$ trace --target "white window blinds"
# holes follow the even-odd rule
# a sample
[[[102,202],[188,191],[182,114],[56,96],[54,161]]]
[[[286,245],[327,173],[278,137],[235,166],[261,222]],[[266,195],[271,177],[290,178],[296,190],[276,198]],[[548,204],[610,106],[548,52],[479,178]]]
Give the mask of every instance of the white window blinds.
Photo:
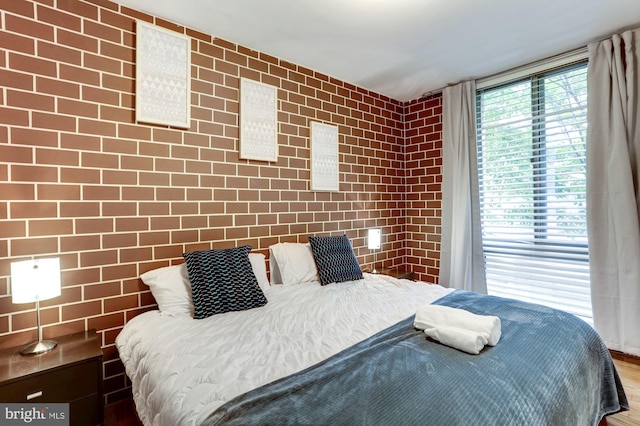
[[[542,304],[565,310],[591,322],[591,310],[586,222],[586,109],[587,101],[586,62],[545,73],[538,74],[499,86],[477,90],[478,159],[482,226],[488,293]]]

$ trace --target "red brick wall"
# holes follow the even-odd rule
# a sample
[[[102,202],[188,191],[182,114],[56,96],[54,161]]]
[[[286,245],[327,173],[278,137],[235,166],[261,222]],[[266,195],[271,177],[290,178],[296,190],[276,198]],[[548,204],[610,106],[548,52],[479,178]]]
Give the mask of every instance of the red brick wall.
[[[419,280],[438,284],[441,225],[441,187],[442,177],[441,170],[442,160],[441,156],[442,142],[442,99],[440,94],[409,102],[405,106],[406,171],[407,199],[407,261]]]
[[[249,244],[263,253],[273,242],[306,241],[307,235],[347,233],[363,266],[374,259],[366,247],[366,228],[383,227],[383,247],[377,258],[387,267],[412,263],[422,279],[433,282],[437,279],[439,190],[438,165],[438,99],[404,104],[294,64],[103,0],[3,0],[1,4],[0,53],[0,347],[19,345],[36,337],[34,304],[12,305],[9,289],[10,262],[34,257],[60,256],[62,264],[63,296],[41,303],[45,338],[95,327],[101,336],[105,356],[104,375],[108,403],[126,395],[126,379],[114,345],[114,339],[128,319],[155,306],[151,294],[137,277],[146,270],[181,261],[185,251]],[[190,130],[134,123],[135,53],[135,19],[142,19],[192,37],[192,117]],[[261,81],[278,87],[280,155],[276,163],[238,159],[238,89],[240,76]],[[339,125],[340,193],[310,192],[309,187],[309,120]],[[405,168],[405,140],[409,159]]]

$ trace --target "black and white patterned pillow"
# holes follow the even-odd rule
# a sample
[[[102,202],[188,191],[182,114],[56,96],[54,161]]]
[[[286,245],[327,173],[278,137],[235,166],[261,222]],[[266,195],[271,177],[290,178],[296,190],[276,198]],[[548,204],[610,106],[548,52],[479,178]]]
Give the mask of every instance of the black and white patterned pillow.
[[[185,253],[182,255],[185,259],[192,289],[192,295],[194,306],[194,319],[200,319],[225,312],[246,310],[265,305],[268,301],[260,288],[252,268],[248,255],[251,250],[251,246],[243,246],[229,249],[218,249]]]
[[[326,285],[332,283],[363,279],[363,275],[347,235],[337,236],[309,237],[309,241],[320,279],[321,285]]]

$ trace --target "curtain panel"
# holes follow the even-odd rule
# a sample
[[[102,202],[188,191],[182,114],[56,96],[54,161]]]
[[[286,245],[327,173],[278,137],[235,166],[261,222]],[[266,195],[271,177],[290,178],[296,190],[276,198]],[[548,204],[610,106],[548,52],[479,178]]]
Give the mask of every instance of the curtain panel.
[[[609,348],[640,356],[640,127],[640,62],[640,28],[589,45],[588,85],[587,188],[587,222],[590,250],[589,254],[592,302],[595,327],[602,336]]]
[[[476,134],[475,105],[475,82],[469,81],[445,88],[443,94],[442,201],[442,233],[439,283],[444,286],[483,293],[487,293],[480,218]]]

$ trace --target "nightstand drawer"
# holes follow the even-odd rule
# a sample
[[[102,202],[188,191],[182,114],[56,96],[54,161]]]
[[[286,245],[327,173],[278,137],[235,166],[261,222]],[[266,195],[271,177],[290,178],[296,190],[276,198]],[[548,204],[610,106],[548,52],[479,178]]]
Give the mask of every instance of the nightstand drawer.
[[[16,382],[0,386],[0,401],[7,402],[24,402],[28,401],[36,403],[45,402],[68,402],[99,392],[97,378],[99,373],[97,361],[93,361],[54,370],[47,371]]]

